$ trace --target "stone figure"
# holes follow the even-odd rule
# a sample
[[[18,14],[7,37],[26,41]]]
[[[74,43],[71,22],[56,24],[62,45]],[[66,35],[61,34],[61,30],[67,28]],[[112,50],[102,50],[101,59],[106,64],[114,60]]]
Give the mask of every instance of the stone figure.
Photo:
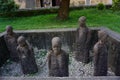
[[[79,28],[77,29],[76,38],[75,49],[74,53],[75,55],[75,59],[78,61],[80,61],[84,63],[88,63],[89,61],[89,53],[90,47],[91,33],[90,29],[87,28],[86,23],[86,17],[82,16],[83,17],[80,17],[78,21],[79,21]]]
[[[48,57],[48,64],[49,72],[49,76],[58,77],[64,77],[69,76],[68,67],[69,60],[69,56],[66,52],[61,49],[61,45],[62,47],[61,43],[62,45],[61,40],[59,37],[54,37],[52,40],[52,50],[49,51],[48,55],[47,59]]]
[[[33,49],[30,45],[25,39],[23,36],[20,36],[17,41],[18,43],[17,51],[18,51],[21,65],[22,66],[22,70],[24,74],[32,74],[38,72],[37,63],[36,65],[34,54]]]
[[[8,49],[10,53],[10,59],[13,61],[18,62],[19,60],[18,53],[16,47],[17,49],[17,36],[13,31],[13,30],[12,26],[7,26],[6,29],[6,34],[4,35],[4,39],[6,43]]]
[[[107,44],[106,45],[107,37],[107,33],[106,35],[105,31],[102,31],[102,30],[98,32],[98,35],[99,41],[95,44],[93,49],[94,53],[94,76],[106,76],[107,74],[108,67],[107,64],[108,66],[107,61],[108,57],[107,59],[108,55]]]

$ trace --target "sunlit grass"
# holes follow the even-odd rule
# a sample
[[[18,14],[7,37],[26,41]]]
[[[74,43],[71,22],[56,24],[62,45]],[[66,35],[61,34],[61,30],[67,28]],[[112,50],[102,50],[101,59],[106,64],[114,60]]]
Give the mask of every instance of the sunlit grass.
[[[68,20],[62,21],[56,19],[57,14],[51,14],[43,15],[28,17],[24,17],[8,18],[0,18],[0,32],[3,32],[5,30],[5,26],[7,25],[11,25],[13,26],[15,30],[26,30],[30,29],[28,30],[37,29],[41,29],[58,28],[71,28],[75,27],[74,28],[78,27],[78,18],[81,16],[86,16],[87,18],[87,26],[92,27],[99,27],[104,26],[109,28],[115,31],[120,32],[120,17],[119,12],[114,12],[114,13],[110,10],[105,10],[101,11],[94,9],[85,9],[83,10],[75,10],[70,12],[70,15]]]

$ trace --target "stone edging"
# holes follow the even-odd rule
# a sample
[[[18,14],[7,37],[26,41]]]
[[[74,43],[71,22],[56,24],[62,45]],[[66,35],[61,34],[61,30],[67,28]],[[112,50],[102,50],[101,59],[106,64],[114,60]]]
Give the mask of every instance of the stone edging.
[[[69,78],[65,77],[43,77],[45,78],[39,77],[1,77],[0,80],[120,80],[120,76],[115,77],[115,76],[106,77],[102,76],[103,77],[75,77],[71,78],[67,77]]]

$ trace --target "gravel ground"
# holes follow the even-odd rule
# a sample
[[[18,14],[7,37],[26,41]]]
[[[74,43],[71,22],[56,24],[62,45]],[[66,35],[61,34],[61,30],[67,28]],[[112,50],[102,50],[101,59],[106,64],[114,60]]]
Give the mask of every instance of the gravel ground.
[[[48,69],[47,65],[48,67],[47,62],[45,66],[41,68],[41,63],[42,65],[45,61],[45,56],[47,52],[48,51],[42,50],[38,50],[36,47],[34,50],[35,54],[36,62],[38,66],[39,70],[38,73],[35,74],[25,75],[22,73],[21,67],[19,63],[12,62],[8,60],[0,69],[0,76],[17,76],[21,77],[28,76],[32,76],[47,77],[48,75]],[[84,64],[81,62],[77,62],[70,54],[69,59],[69,77],[73,77],[86,76],[93,76],[94,66],[93,67],[93,62],[91,62],[88,64]],[[110,71],[110,68],[108,71],[108,76],[114,76],[114,73]]]

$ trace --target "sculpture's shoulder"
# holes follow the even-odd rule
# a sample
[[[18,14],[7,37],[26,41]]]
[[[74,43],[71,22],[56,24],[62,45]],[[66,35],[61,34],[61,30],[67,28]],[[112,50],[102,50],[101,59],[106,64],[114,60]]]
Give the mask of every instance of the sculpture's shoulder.
[[[101,52],[102,49],[106,49],[105,48],[104,44],[99,41],[94,45],[94,48],[93,48],[95,52]]]
[[[5,38],[3,39],[12,38],[16,38],[17,40],[18,36],[17,34],[13,32],[13,34],[12,35],[8,35],[6,32],[3,37]]]
[[[21,48],[19,44],[16,49],[18,51],[20,51]]]
[[[3,36],[5,40],[8,36],[6,32]]]
[[[70,56],[69,55],[66,51],[62,50],[61,49],[61,54],[66,57]]]
[[[100,43],[98,42],[94,45],[93,49],[95,52],[98,51],[98,50]]]
[[[90,32],[90,29],[87,27],[83,28],[85,30],[83,31]]]

